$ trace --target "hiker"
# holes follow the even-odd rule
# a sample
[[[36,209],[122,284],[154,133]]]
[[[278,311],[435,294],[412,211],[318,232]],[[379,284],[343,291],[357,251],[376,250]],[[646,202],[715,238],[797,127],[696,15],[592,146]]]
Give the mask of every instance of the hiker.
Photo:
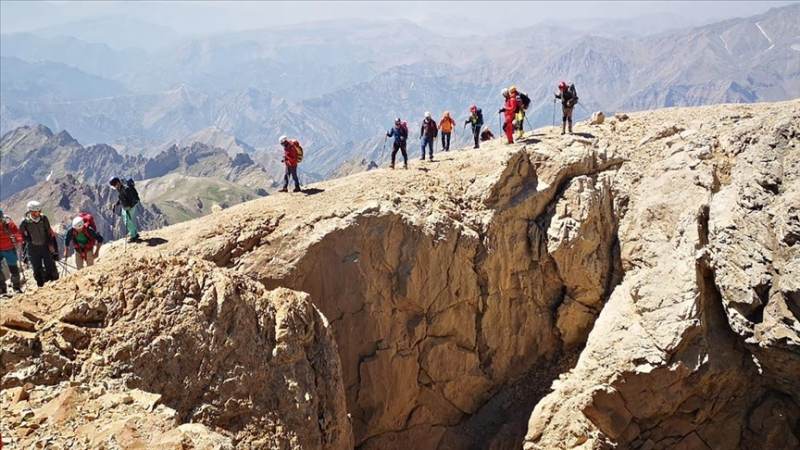
[[[530,99],[526,93],[517,90],[516,86],[511,86],[508,93],[516,99],[517,106],[517,110],[514,116],[514,129],[518,131],[517,139],[521,139],[524,134],[524,126],[526,111],[530,103]]]
[[[18,263],[18,256],[22,251],[23,236],[15,223],[10,218],[5,216],[1,208],[0,210],[0,262],[5,261],[8,267],[12,288],[18,293],[22,293],[22,288],[20,274],[20,269]],[[0,270],[0,295],[7,295],[7,289],[5,277],[2,270]]]
[[[75,263],[77,270],[81,270],[85,266],[92,266],[95,260],[98,256],[103,239],[101,235],[97,233],[93,218],[89,213],[82,213],[73,219],[71,229],[66,232],[65,237],[64,259],[67,260],[70,244],[73,244],[75,252]]]
[[[394,137],[393,144],[393,149],[391,155],[391,161],[390,168],[394,169],[395,165],[396,154],[400,149],[404,160],[404,169],[408,168],[407,146],[408,130],[407,123],[402,121],[397,117],[394,123],[394,127],[387,132],[386,137]]]
[[[128,235],[128,242],[140,242],[136,218],[136,207],[140,202],[139,196],[134,184],[133,180],[129,179],[124,183],[117,177],[113,177],[109,183],[117,191],[118,199],[112,208],[112,212],[116,213],[117,206],[121,206],[121,216]]]
[[[568,123],[568,133],[573,134],[573,125],[572,116],[574,107],[578,101],[578,97],[575,90],[574,83],[568,86],[565,81],[561,81],[558,86],[559,92],[555,94],[555,98],[561,100],[562,104],[562,128],[561,135],[565,135],[565,128]]]
[[[59,276],[55,261],[58,256],[56,236],[52,229],[48,218],[42,214],[42,208],[40,203],[36,200],[28,202],[26,215],[19,228],[26,246],[27,257],[32,267],[37,286],[42,287],[46,282],[58,280]]]
[[[486,141],[490,140],[494,138],[493,134],[488,127],[482,131],[480,135],[480,140],[482,141]]]
[[[511,95],[509,89],[504,88],[501,92],[505,100],[504,107],[499,110],[499,113],[503,113],[505,119],[503,125],[503,129],[506,135],[508,144],[513,144],[514,142],[513,138],[514,126],[514,118],[517,112],[518,108],[517,100],[515,95]]]
[[[439,123],[439,128],[441,132],[441,137],[442,149],[449,152],[451,139],[451,134],[455,126],[455,121],[451,117],[449,111],[445,111],[442,118]]]
[[[421,160],[425,161],[425,149],[427,145],[429,148],[429,157],[431,162],[433,160],[434,142],[438,133],[437,123],[431,118],[431,112],[425,112],[425,117],[421,125],[420,132],[420,138],[422,142],[421,147],[422,154],[421,155]]]
[[[297,173],[298,164],[302,158],[302,148],[297,140],[289,140],[286,135],[279,137],[279,142],[284,150],[284,156],[282,161],[285,165],[284,186],[279,192],[288,192],[289,177],[291,176],[294,182],[294,188],[293,192],[302,192]]]
[[[470,124],[472,130],[474,141],[474,149],[479,149],[479,142],[481,134],[481,129],[484,123],[482,114],[482,110],[473,104],[470,108],[470,117],[465,121],[464,125]]]

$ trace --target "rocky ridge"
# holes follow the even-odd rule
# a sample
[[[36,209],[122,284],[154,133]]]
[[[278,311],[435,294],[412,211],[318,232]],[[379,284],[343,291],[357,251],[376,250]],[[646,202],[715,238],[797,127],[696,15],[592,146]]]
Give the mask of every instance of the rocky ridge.
[[[63,395],[65,380],[84,393],[112,378],[124,383],[107,388],[116,393],[136,389],[155,395],[179,417],[174,423],[155,418],[138,432],[144,443],[188,422],[203,424],[202,439],[225,439],[242,448],[477,448],[610,448],[614,446],[652,448],[790,448],[797,445],[800,392],[795,376],[800,361],[797,286],[799,101],[662,110],[611,119],[576,136],[558,136],[553,129],[537,130],[512,147],[494,141],[476,151],[452,152],[431,163],[412,163],[409,171],[380,169],[316,185],[307,195],[274,196],[245,203],[210,216],[145,234],[168,241],[155,247],[109,245],[99,265],[2,305],[0,386]],[[62,443],[66,437],[49,418],[30,434],[10,441],[25,447],[45,430]],[[3,410],[9,419],[25,408],[4,397]]]

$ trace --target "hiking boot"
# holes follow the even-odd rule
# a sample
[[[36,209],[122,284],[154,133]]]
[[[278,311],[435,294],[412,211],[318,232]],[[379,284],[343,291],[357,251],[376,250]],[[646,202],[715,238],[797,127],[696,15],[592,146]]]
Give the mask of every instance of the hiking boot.
[[[565,131],[562,130],[560,134],[563,135],[565,135]]]
[[[420,161],[425,161],[425,157],[423,155],[420,159]]]
[[[473,149],[479,149],[479,146],[475,145],[474,147],[473,145]]]
[[[293,191],[294,192],[302,192],[302,189],[299,187],[295,187]]]
[[[394,163],[391,163],[389,166],[390,169],[394,169],[395,167]]]
[[[138,235],[135,236],[131,237],[128,238],[128,242],[131,243],[137,243],[142,241]]]
[[[408,169],[408,164],[406,163],[404,163],[404,169]]]
[[[281,189],[277,192],[288,192],[288,188],[284,187],[284,188]]]

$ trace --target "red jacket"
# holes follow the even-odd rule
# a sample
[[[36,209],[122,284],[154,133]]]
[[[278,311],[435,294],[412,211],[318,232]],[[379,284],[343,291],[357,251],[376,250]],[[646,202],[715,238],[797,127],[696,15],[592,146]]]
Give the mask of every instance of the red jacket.
[[[0,218],[0,251],[6,251],[15,249],[14,244],[21,245],[23,241],[23,237],[15,223],[10,219],[4,218]],[[14,240],[12,242],[12,235]]]
[[[298,167],[298,154],[296,146],[300,143],[296,141],[289,141],[287,145],[284,146],[284,162],[286,166],[293,167]]]
[[[516,113],[518,108],[518,104],[516,96],[510,96],[506,99],[504,107],[505,111],[504,112],[506,122],[513,122]]]

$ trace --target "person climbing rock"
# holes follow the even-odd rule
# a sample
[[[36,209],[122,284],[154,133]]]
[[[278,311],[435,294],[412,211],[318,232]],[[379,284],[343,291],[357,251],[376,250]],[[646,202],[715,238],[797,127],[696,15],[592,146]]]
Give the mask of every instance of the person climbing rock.
[[[455,121],[451,117],[449,111],[445,111],[439,123],[439,128],[441,132],[441,136],[442,150],[447,151],[450,149],[451,135],[455,126]]]
[[[58,280],[59,276],[54,257],[58,255],[56,236],[52,229],[48,218],[42,214],[42,205],[37,201],[28,201],[26,215],[19,228],[26,246],[27,257],[32,267],[37,286],[42,287],[46,282]]]
[[[562,129],[561,134],[564,135],[567,124],[569,133],[573,134],[573,124],[572,117],[574,106],[578,103],[578,98],[574,84],[567,85],[566,81],[561,81],[558,86],[559,92],[555,93],[555,98],[561,100],[562,106]]]
[[[70,245],[74,245],[76,269],[80,270],[85,266],[92,266],[95,260],[98,256],[103,239],[101,235],[97,233],[91,215],[84,213],[74,218],[72,222],[72,227],[65,235],[65,240],[64,259],[68,257]]]
[[[481,133],[481,129],[484,123],[482,112],[482,110],[473,104],[470,108],[470,114],[469,118],[465,121],[465,125],[470,124],[473,135],[474,143],[474,149],[478,149],[480,145],[479,144]]]
[[[487,141],[493,139],[494,137],[493,133],[487,128],[481,132],[480,137],[481,141]]]
[[[123,223],[127,232],[129,242],[139,242],[139,237],[136,216],[136,207],[140,202],[139,194],[135,187],[134,181],[130,179],[123,183],[118,177],[113,177],[108,183],[117,191],[118,199],[112,208],[116,214],[116,209],[119,205]]]
[[[393,137],[393,149],[391,155],[391,161],[390,168],[394,169],[396,156],[398,150],[401,151],[404,161],[404,168],[407,170],[408,166],[407,147],[406,149],[408,134],[408,128],[406,123],[399,118],[396,118],[393,128],[388,131],[386,135],[388,137]]]
[[[429,147],[429,159],[433,161],[434,143],[438,133],[437,123],[431,118],[431,113],[426,111],[425,117],[421,125],[420,131],[421,147],[422,154],[421,155],[421,160],[425,161],[425,150],[426,146]]]
[[[17,226],[11,218],[4,215],[2,209],[0,209],[0,265],[4,260],[8,267],[12,288],[18,293],[22,292],[22,288],[18,260],[18,256],[22,251],[23,236]],[[6,295],[7,291],[6,280],[2,270],[0,270],[0,295]]]
[[[509,89],[503,89],[501,93],[505,100],[504,107],[499,110],[499,112],[504,114],[503,130],[506,135],[508,144],[513,144],[514,142],[513,134],[514,130],[514,118],[518,109],[518,103],[515,95],[511,95]]]
[[[284,156],[282,161],[285,165],[284,185],[280,192],[288,192],[289,177],[291,176],[295,185],[293,192],[302,192],[297,173],[298,165],[302,158],[303,149],[298,140],[289,140],[286,136],[280,136],[279,141],[284,150]]]

